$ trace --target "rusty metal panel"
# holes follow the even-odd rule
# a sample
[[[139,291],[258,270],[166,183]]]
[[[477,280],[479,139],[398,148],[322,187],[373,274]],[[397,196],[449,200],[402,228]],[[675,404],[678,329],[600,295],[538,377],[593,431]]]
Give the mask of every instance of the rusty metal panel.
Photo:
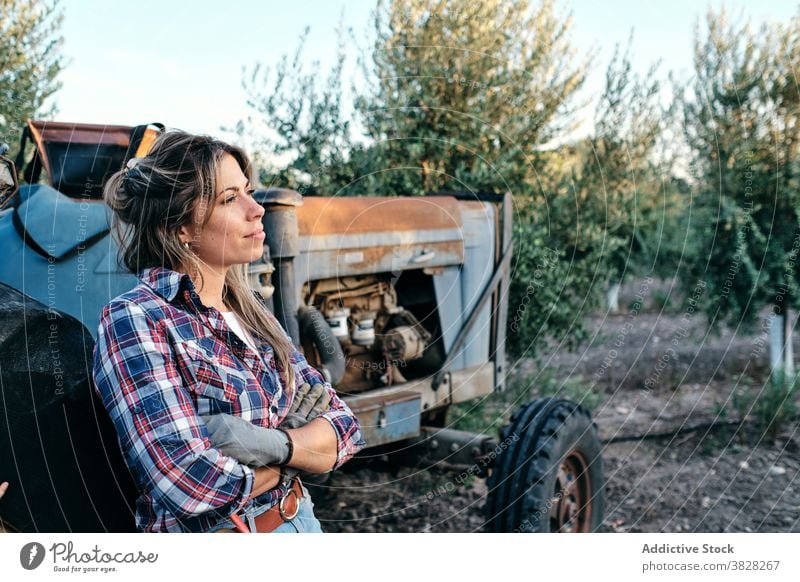
[[[495,387],[495,373],[493,361],[488,361],[482,365],[464,370],[452,371],[450,384],[451,394],[451,402],[456,403],[468,401],[492,393]]]
[[[358,419],[362,434],[368,446],[375,446],[412,438],[420,434],[420,394],[413,391],[396,391],[388,394],[382,394],[366,393],[361,396],[352,397],[347,399],[348,405]]]
[[[422,229],[415,231],[402,231],[387,229],[358,233],[347,232],[321,235],[299,235],[298,240],[298,249],[302,252],[315,252],[333,249],[362,248],[384,245],[398,246],[419,243],[428,243],[457,242],[463,246],[465,235],[463,228],[452,228],[430,229]]]
[[[479,366],[448,373],[437,391],[431,387],[431,377],[423,378],[392,386],[352,395],[346,395],[342,397],[362,424],[362,431],[367,424],[367,432],[373,440],[365,437],[368,446],[403,440],[414,422],[419,426],[419,416],[421,412],[476,398],[491,393],[494,387],[494,368],[491,361]],[[396,427],[389,427],[385,430],[377,431],[374,426],[381,423],[377,411],[386,403],[405,402],[403,406],[392,411],[392,417],[387,416],[387,421],[398,419]],[[404,422],[409,416],[411,420],[408,424]]]
[[[394,394],[406,392],[412,392],[418,395],[420,399],[419,404],[421,410],[423,411],[436,408],[450,404],[450,395],[449,386],[443,386],[438,390],[433,390],[431,383],[431,378],[427,377],[388,387],[376,389],[355,395],[344,395],[343,400],[351,407],[361,407],[360,402],[364,399],[370,397],[375,397],[391,399]]]
[[[316,236],[334,234],[352,234],[387,231],[415,231],[435,229],[461,229],[461,210],[457,199],[446,196],[426,196],[424,197],[305,197],[303,205],[297,208],[298,225],[301,236]]]
[[[301,254],[295,260],[295,271],[296,283],[300,289],[307,280],[317,280],[332,277],[344,277],[363,274],[369,274],[462,264],[464,259],[464,248],[460,241],[455,242],[421,243],[411,245],[395,246],[334,247],[327,250]]]
[[[30,120],[29,124],[35,141],[39,139],[69,143],[102,144],[109,144],[127,147],[130,141],[131,126],[117,125],[106,125],[82,123],[72,123],[36,120]]]

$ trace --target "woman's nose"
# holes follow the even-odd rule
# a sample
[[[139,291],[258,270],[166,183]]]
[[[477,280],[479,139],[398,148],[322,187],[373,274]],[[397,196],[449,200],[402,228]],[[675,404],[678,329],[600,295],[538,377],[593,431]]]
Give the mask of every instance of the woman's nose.
[[[249,198],[250,206],[248,210],[248,214],[254,219],[260,219],[264,215],[265,211],[264,207],[253,198]]]

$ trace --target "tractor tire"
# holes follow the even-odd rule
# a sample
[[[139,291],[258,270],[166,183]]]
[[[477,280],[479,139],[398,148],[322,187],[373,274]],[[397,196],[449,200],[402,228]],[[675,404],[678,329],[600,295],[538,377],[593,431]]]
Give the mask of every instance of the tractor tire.
[[[486,507],[486,530],[492,532],[596,532],[603,521],[604,501],[604,483],[601,452],[602,447],[589,412],[577,403],[565,399],[543,398],[534,400],[521,408],[511,418],[511,422],[500,430],[499,451],[487,480],[488,492]]]
[[[3,412],[0,416],[0,481],[9,481],[11,486],[0,504],[0,520],[7,528],[20,533],[78,533],[97,532],[126,533],[135,532],[136,486],[125,464],[112,421],[94,390],[90,375],[94,342],[89,332],[82,323],[65,313],[54,310],[14,289],[0,283],[0,390]]]

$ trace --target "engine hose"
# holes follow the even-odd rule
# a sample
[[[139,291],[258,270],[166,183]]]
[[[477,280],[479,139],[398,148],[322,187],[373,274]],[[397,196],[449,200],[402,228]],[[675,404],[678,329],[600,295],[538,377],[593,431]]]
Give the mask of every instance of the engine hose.
[[[343,350],[339,340],[334,336],[331,327],[317,308],[305,306],[298,310],[298,320],[301,338],[311,340],[319,353],[321,364],[324,368],[322,371],[330,383],[334,386],[344,378],[346,362]]]

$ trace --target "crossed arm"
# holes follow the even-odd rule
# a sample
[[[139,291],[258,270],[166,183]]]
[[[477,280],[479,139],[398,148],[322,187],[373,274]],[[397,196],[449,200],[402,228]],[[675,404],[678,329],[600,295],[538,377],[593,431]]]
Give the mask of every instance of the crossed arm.
[[[290,410],[279,430],[255,426],[241,418],[226,414],[200,417],[205,421],[211,443],[225,454],[249,465],[260,467],[254,470],[253,498],[278,485],[279,471],[271,465],[283,464],[295,470],[313,473],[322,473],[332,470],[337,462],[338,450],[337,434],[330,421],[319,417],[330,408],[331,396],[324,384],[311,384],[305,383],[298,388]],[[287,435],[292,442],[291,451],[287,441]]]
[[[287,430],[293,440],[294,448],[293,454],[287,465],[296,469],[313,473],[323,473],[331,470],[337,458],[337,447],[336,434],[329,422],[322,418],[316,418],[303,427]],[[279,468],[275,466],[265,466],[254,469],[253,498],[277,486],[280,478]]]
[[[164,320],[157,318],[136,301],[111,301],[102,313],[94,355],[93,375],[95,388],[116,427],[122,452],[139,488],[180,520],[199,517],[212,510],[230,506],[233,510],[243,507],[247,500],[277,486],[279,475],[278,468],[262,466],[285,462],[286,447],[283,441],[284,455],[277,462],[248,464],[216,447],[206,423],[199,417],[176,361]],[[292,358],[298,386],[321,383],[332,398],[322,416],[305,424],[290,427],[284,418],[280,426],[288,431],[294,442],[295,453],[289,463],[290,467],[311,472],[324,472],[337,468],[365,445],[356,418],[318,371],[309,366],[301,354],[295,353]],[[259,427],[240,417],[233,417],[273,436],[281,431]]]

